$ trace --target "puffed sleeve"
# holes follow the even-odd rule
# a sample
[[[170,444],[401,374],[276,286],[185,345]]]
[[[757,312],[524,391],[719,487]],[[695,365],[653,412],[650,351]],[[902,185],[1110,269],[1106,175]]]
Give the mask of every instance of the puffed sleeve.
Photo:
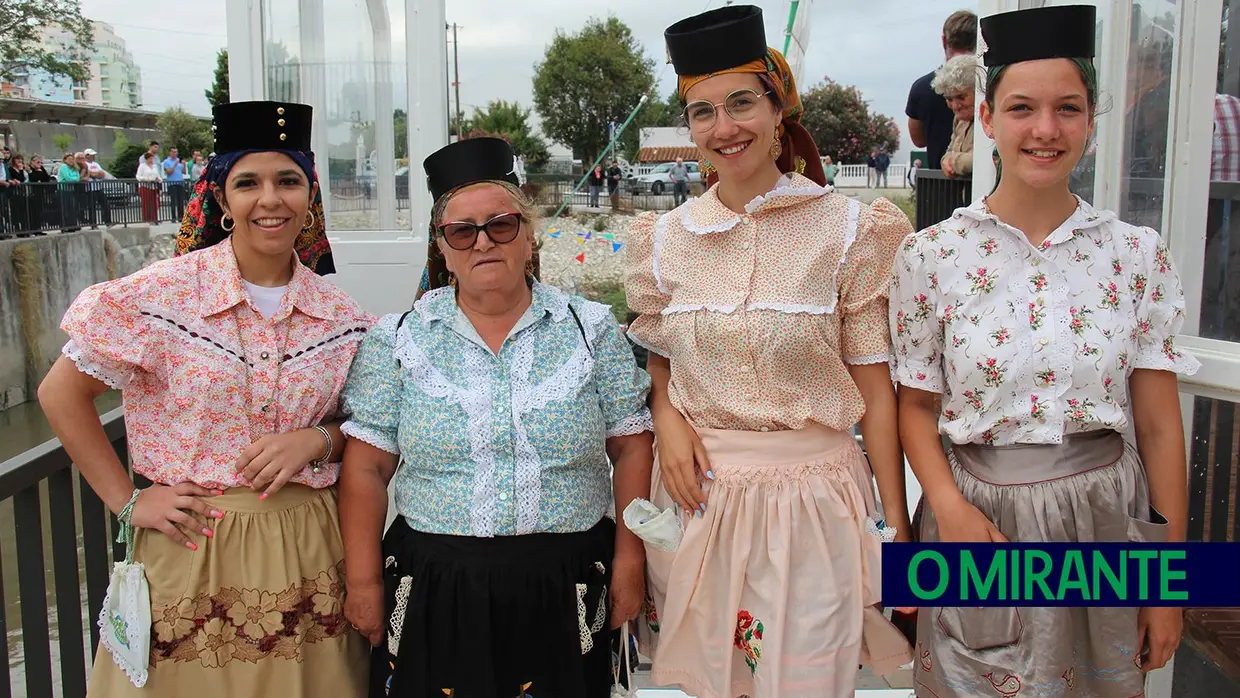
[[[638,368],[631,348],[608,306],[587,301],[574,301],[574,305],[581,303],[581,312],[588,326],[592,328],[592,345],[595,361],[596,385],[608,437],[631,435],[653,430],[652,419],[646,401],[651,381],[648,374]]]
[[[626,295],[629,309],[639,315],[629,326],[628,337],[635,343],[650,351],[665,357],[669,356],[668,345],[662,337],[663,325],[662,310],[668,306],[670,299],[659,277],[659,258],[669,214],[660,215],[655,212],[644,212],[638,216],[629,229],[628,251],[626,257]]]
[[[938,288],[933,280],[937,278],[927,260],[930,255],[925,248],[928,243],[925,231],[907,236],[897,253],[890,283],[889,331],[893,341],[893,372],[897,383],[913,388],[935,393],[944,393],[941,356],[942,350],[942,334],[936,314]]]
[[[888,300],[892,262],[900,243],[912,230],[906,215],[890,201],[879,198],[868,207],[852,203],[849,216],[858,215],[855,227],[856,239],[846,249],[839,275],[839,285],[841,324],[841,351],[845,362],[851,365],[881,363],[889,361],[891,341],[887,328]],[[848,228],[855,229],[850,219]]]
[[[1133,369],[1147,369],[1164,370],[1183,375],[1193,375],[1201,367],[1196,358],[1176,346],[1176,336],[1181,330],[1185,315],[1185,300],[1180,279],[1170,252],[1156,231],[1142,228],[1138,236],[1143,254],[1137,264],[1144,267],[1144,273],[1134,273],[1131,285],[1136,305],[1136,351],[1129,365]]]
[[[342,393],[342,412],[348,418],[341,427],[343,433],[389,453],[399,455],[398,429],[401,400],[401,370],[394,352],[396,332],[400,314],[391,314],[383,317],[368,333],[360,345],[351,367],[347,381]]]
[[[124,389],[139,372],[155,373],[158,364],[159,342],[151,325],[151,318],[142,314],[139,304],[144,296],[148,274],[140,273],[95,285],[83,290],[66,311],[60,326],[70,336],[62,350],[63,354],[74,362],[78,370],[99,380],[114,389]]]

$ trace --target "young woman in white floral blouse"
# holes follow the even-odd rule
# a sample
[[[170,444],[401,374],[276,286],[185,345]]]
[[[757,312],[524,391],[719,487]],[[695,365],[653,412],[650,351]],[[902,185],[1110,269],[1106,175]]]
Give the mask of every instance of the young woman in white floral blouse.
[[[907,239],[896,259],[890,309],[898,381],[902,442],[927,499],[921,540],[955,542],[1183,541],[1187,502],[1184,436],[1178,408],[1177,374],[1192,374],[1200,365],[1174,343],[1185,313],[1180,281],[1158,232],[1129,225],[1073,196],[1067,183],[1093,132],[1097,97],[1094,56],[1095,12],[1093,7],[1063,6],[1000,14],[980,20],[988,76],[980,124],[996,143],[1001,162],[998,187],[987,197]],[[1178,608],[941,608],[921,615],[938,621],[919,624],[915,685],[919,698],[988,695],[1082,695],[1123,698],[1143,694],[1144,672],[1163,666],[1176,650],[1182,627]],[[952,440],[945,458],[939,433]],[[1135,446],[1121,436],[1132,426]]]

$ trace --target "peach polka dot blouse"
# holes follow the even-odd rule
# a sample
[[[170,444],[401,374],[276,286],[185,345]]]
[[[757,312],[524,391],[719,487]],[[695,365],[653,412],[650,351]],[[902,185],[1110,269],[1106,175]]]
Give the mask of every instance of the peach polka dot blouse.
[[[669,394],[673,405],[696,427],[756,431],[791,430],[817,423],[839,430],[849,429],[861,419],[866,408],[847,366],[888,362],[891,343],[887,323],[889,277],[897,247],[912,228],[905,214],[883,198],[868,206],[825,188],[798,174],[788,174],[767,195],[754,198],[739,215],[720,203],[716,187],[668,213],[640,215],[630,231],[626,289],[630,308],[641,315],[630,326],[629,337],[638,344],[671,360]]]

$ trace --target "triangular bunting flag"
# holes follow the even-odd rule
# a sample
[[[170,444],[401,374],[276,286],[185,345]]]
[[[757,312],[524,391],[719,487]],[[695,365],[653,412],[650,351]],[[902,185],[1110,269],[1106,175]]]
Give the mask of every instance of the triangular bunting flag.
[[[585,253],[580,253],[582,254],[577,255],[574,259],[580,263],[584,263],[585,259]]]
[[[607,232],[609,233],[605,233],[601,236],[606,240],[609,241],[613,241],[614,239],[614,233]]]
[[[558,238],[560,237],[560,233],[557,229],[553,231],[549,231],[548,233],[551,238]]]
[[[586,240],[590,240],[591,238],[591,233],[587,231],[584,235],[584,239]]]
[[[623,247],[623,243],[619,242],[614,242],[614,240],[611,244],[613,253],[619,251]]]

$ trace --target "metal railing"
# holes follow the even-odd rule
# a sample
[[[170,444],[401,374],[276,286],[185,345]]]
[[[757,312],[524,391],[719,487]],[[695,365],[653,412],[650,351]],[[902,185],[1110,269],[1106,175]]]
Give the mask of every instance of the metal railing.
[[[530,177],[524,188],[538,206],[558,206],[566,201],[572,206],[590,208],[592,203],[588,187],[584,186],[579,190],[573,191],[579,177],[556,175],[539,175]],[[673,209],[677,203],[670,186],[657,195],[650,188],[640,187],[629,180],[623,180],[616,194],[620,210],[649,210],[664,211]],[[597,207],[605,211],[613,209],[612,198],[604,185],[597,196]],[[703,187],[696,183],[690,185],[688,196],[700,196],[703,192]]]
[[[915,227],[920,230],[933,225],[950,217],[956,208],[968,205],[972,199],[972,183],[970,178],[949,178],[940,170],[919,169],[915,193],[916,213]]]
[[[0,238],[26,236],[59,230],[70,231],[85,227],[114,226],[180,221],[193,189],[190,181],[180,185],[143,182],[127,179],[109,179],[90,182],[40,183],[27,183],[0,191]]]
[[[87,673],[99,641],[99,630],[95,621],[102,606],[113,562],[124,558],[124,546],[112,540],[117,521],[77,471],[58,440],[51,440],[0,463],[0,502],[11,503],[14,523],[12,539],[16,554],[17,618],[10,617],[15,605],[8,601],[0,618],[0,651],[9,661],[3,663],[0,678],[0,696],[24,695],[28,698],[53,698],[53,684],[60,686],[59,696],[74,698],[85,696]],[[128,463],[127,440],[121,407],[100,416],[104,429],[122,463]],[[24,691],[11,685],[15,665],[24,676]],[[50,566],[45,563],[45,525],[50,531]],[[0,579],[7,601],[12,600],[12,581]],[[9,629],[20,625],[20,649],[10,646],[16,634]],[[53,595],[49,600],[47,582],[50,575]]]

